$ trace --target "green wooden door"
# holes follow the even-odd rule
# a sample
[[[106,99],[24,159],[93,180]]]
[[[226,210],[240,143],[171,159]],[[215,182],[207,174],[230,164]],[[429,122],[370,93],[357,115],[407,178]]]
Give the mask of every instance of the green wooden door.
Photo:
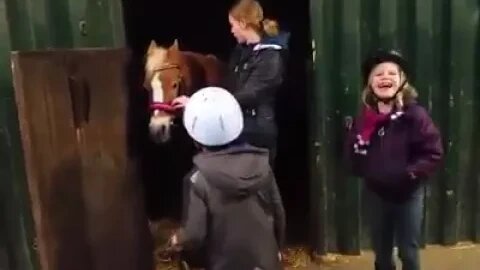
[[[152,258],[148,245],[149,237],[148,222],[143,204],[142,189],[134,174],[132,161],[128,153],[127,130],[128,93],[125,82],[124,73],[128,57],[125,50],[115,49],[79,49],[24,52],[14,53],[12,66],[26,172],[41,269],[47,270],[122,269],[127,270],[152,269]]]
[[[480,157],[480,146],[478,138],[480,134],[480,118],[476,117],[480,112],[480,24],[478,17],[480,10],[480,2],[476,0],[310,0],[312,46],[312,78],[310,130],[312,206],[312,217],[316,234],[315,247],[318,252],[336,251],[358,254],[361,248],[369,248],[367,221],[364,217],[360,180],[345,174],[345,170],[341,155],[342,136],[345,120],[357,113],[361,88],[360,64],[367,52],[380,47],[400,49],[408,58],[414,70],[413,83],[420,93],[420,101],[431,113],[435,122],[441,129],[447,154],[444,165],[432,179],[426,193],[424,236],[425,243],[455,244],[460,241],[480,241],[480,168],[477,164]]]
[[[15,101],[11,73],[10,52],[16,50],[31,50],[51,48],[108,47],[121,47],[125,46],[121,1],[97,0],[74,0],[60,1],[38,0],[0,0],[0,189],[2,193],[0,200],[1,215],[0,220],[4,226],[5,235],[0,239],[4,239],[9,255],[10,270],[29,270],[38,269],[37,256],[34,249],[35,245],[29,198],[27,191],[26,178]]]

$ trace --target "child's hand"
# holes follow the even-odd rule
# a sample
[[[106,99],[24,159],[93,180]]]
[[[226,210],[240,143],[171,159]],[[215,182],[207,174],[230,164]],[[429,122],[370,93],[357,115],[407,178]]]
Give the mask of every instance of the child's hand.
[[[175,251],[177,252],[182,250],[182,247],[179,242],[179,238],[177,234],[177,232],[170,237],[168,244],[170,250]]]
[[[174,246],[178,245],[178,238],[176,234],[174,234],[170,239],[170,243],[173,247]]]
[[[172,106],[176,109],[181,109],[185,107],[189,100],[189,97],[183,95],[176,98],[172,101]]]

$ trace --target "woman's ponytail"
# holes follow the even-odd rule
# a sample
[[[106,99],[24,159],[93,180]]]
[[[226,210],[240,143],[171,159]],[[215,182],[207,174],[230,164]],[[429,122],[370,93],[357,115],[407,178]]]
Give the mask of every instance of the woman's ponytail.
[[[277,36],[279,33],[279,25],[277,21],[275,20],[268,19],[264,19],[262,22],[263,30],[268,36]]]

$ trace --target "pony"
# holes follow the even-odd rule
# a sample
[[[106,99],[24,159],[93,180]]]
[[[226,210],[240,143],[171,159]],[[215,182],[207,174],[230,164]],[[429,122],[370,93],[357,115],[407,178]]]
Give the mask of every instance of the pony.
[[[143,85],[150,93],[150,118],[149,127],[150,135],[153,141],[160,144],[168,142],[171,137],[171,128],[174,120],[178,117],[179,113],[172,105],[172,101],[177,97],[183,95],[190,96],[195,92],[201,88],[209,86],[222,86],[222,81],[225,74],[225,64],[212,54],[205,54],[189,51],[181,51],[176,38],[172,45],[168,47],[158,46],[154,40],[151,41],[145,56],[145,76]]]
[[[193,154],[193,140],[189,139],[184,128],[173,129],[175,120],[181,118],[181,111],[174,108],[171,102],[180,95],[190,96],[201,88],[209,86],[222,86],[225,75],[226,65],[214,55],[180,50],[178,42],[176,38],[171,46],[160,46],[152,39],[144,57],[144,69],[143,88],[148,91],[149,99],[149,134],[152,141],[157,147],[147,149],[145,155],[150,156],[143,169],[148,185],[152,185],[156,198],[164,197],[158,205],[166,205],[173,206],[180,202],[182,187],[182,182],[179,178],[188,172]],[[169,209],[162,209],[169,211],[169,214],[165,213],[162,218],[149,218],[149,225],[154,241],[154,258],[156,266],[168,264],[170,260],[168,254],[164,254],[163,249],[171,233],[179,228],[178,213],[171,213]],[[163,179],[162,187],[159,191],[155,180],[160,175]],[[181,193],[172,197],[167,194],[177,194],[177,192]]]

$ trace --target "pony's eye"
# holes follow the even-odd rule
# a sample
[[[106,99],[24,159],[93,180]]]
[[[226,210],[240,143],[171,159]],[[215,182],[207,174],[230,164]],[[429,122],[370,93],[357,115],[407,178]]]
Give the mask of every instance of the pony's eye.
[[[172,87],[176,89],[178,87],[178,83],[176,82],[175,81],[172,85]]]

